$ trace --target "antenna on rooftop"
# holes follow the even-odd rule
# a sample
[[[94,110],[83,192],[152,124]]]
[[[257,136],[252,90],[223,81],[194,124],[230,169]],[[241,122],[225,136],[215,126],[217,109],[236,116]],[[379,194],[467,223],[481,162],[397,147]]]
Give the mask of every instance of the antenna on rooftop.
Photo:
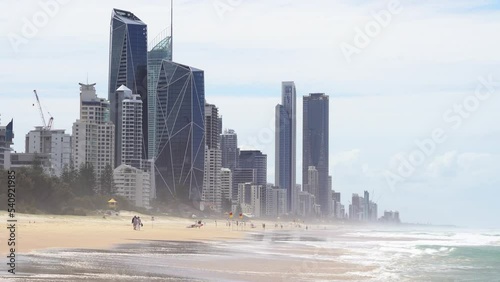
[[[171,23],[170,25],[171,29],[170,44],[171,46],[170,47],[172,60],[173,62],[173,0],[171,0]]]

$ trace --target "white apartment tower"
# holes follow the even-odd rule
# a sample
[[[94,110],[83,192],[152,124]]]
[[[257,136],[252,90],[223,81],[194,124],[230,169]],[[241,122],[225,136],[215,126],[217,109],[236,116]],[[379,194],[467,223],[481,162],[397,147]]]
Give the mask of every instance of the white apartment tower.
[[[122,164],[126,164],[141,169],[143,168],[142,156],[143,142],[142,124],[143,118],[143,103],[139,94],[132,94],[132,90],[123,85],[116,90],[116,100],[119,108],[116,112],[118,115],[115,126],[115,136],[120,137],[115,140],[116,155],[115,156],[115,166],[119,166]]]
[[[26,153],[41,154],[47,154],[49,157],[49,166],[47,169],[50,175],[60,177],[65,167],[69,167],[71,160],[71,136],[63,130],[53,130],[45,129],[40,125],[26,135],[25,151]]]
[[[114,151],[115,137],[114,133],[115,129],[114,125],[110,122],[109,115],[109,102],[105,99],[97,97],[95,88],[95,84],[84,84],[80,83],[80,118],[73,124],[72,145],[72,154],[74,167],[79,168],[82,164],[91,163],[95,170],[97,179],[99,179],[107,164],[114,168]]]
[[[232,185],[233,187],[232,180],[232,171],[228,168],[221,168],[220,175],[221,196],[222,199],[226,199],[231,200],[232,198]]]
[[[205,164],[203,185],[202,196],[202,200],[210,207],[215,211],[220,211],[222,206],[221,183],[220,179],[222,155],[220,148],[220,131],[218,111],[217,107],[215,105],[207,104],[205,106],[205,140],[206,144],[205,149]]]

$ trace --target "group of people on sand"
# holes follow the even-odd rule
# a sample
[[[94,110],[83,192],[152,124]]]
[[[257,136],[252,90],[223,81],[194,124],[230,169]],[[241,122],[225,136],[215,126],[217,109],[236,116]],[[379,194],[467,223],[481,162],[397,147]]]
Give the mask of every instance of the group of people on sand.
[[[136,216],[135,215],[132,219],[132,222],[134,230],[140,230],[140,229],[143,225],[141,220],[140,217]]]

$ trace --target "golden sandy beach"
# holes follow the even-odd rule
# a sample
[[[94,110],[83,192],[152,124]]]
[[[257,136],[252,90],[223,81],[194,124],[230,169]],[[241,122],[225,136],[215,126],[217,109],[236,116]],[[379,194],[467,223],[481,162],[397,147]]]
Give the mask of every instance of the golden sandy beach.
[[[134,231],[130,220],[134,214],[129,212],[121,212],[119,216],[108,216],[104,218],[97,216],[66,216],[17,214],[16,243],[16,253],[26,253],[31,251],[52,248],[73,248],[96,249],[107,249],[117,244],[128,243],[135,243],[147,240],[192,241],[201,241],[240,238],[244,235],[242,231],[232,230],[225,226],[225,222],[219,222],[216,228],[213,220],[206,220],[207,224],[201,228],[186,228],[186,226],[192,224],[195,220],[163,216],[156,216],[153,223],[150,216],[140,215],[144,226],[140,231]],[[8,230],[4,227],[0,233],[0,251],[2,255],[7,253]],[[6,214],[2,213],[0,217],[3,222],[7,222]]]

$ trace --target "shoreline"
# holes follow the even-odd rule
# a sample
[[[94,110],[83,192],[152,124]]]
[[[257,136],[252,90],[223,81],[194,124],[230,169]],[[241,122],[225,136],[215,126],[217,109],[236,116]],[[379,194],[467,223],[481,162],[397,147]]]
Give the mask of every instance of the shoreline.
[[[141,218],[144,225],[140,231],[133,230],[131,219],[135,213],[123,212],[118,216],[109,216],[105,218],[98,216],[35,215],[31,214],[17,214],[16,233],[16,254],[25,254],[35,251],[50,249],[109,249],[122,244],[159,240],[188,242],[193,241],[199,242],[240,239],[244,236],[245,230],[232,230],[225,226],[225,222],[217,225],[212,221],[201,228],[185,228],[190,224],[194,223],[195,219],[186,219],[167,216],[155,216],[155,220],[151,222],[151,217],[138,214]],[[0,233],[0,242],[4,242],[0,247],[1,256],[8,254],[9,247],[7,241],[9,234],[9,230],[5,228]],[[0,216],[2,222],[7,222],[7,215],[4,211]]]

